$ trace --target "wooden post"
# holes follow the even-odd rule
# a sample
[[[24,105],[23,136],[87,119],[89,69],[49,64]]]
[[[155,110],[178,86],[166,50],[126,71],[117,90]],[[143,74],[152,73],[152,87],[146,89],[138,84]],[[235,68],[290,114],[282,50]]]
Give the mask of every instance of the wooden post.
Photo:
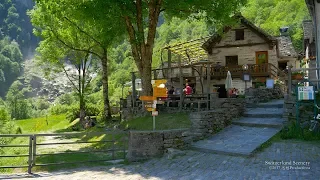
[[[169,48],[168,51],[168,65],[167,69],[168,67],[167,74],[167,79],[169,80],[171,77],[172,72],[171,69],[172,71],[171,66],[171,56],[172,58],[171,54],[171,50]]]
[[[156,80],[157,80],[157,69],[154,69],[153,72],[153,77],[154,75],[153,79]]]
[[[32,164],[34,167],[36,163],[36,143],[37,145],[36,139],[36,135],[34,135],[33,138],[33,148],[31,149],[33,149]]]
[[[32,172],[31,171],[33,162],[32,161],[32,154],[33,156],[32,152],[33,138],[32,134],[30,137],[29,135],[29,150],[28,165],[28,174],[32,174]]]
[[[211,74],[210,69],[211,71],[210,66],[210,64],[208,60],[207,67],[207,110],[211,109],[209,108],[210,104],[209,102],[210,100],[210,88]]]
[[[183,102],[184,93],[183,90],[183,75],[181,65],[181,55],[179,55],[178,62],[179,70],[180,86],[181,91],[180,89],[180,95],[179,108],[180,112],[182,110]]]
[[[132,105],[133,109],[135,107],[136,95],[136,90],[135,83],[136,77],[135,76],[135,72],[131,72],[132,78],[132,101],[133,107]]]
[[[114,147],[115,143],[115,139],[114,134],[115,132],[110,133],[112,134],[112,160],[115,160],[115,145]]]
[[[290,65],[288,68],[288,85],[287,83],[288,89],[288,93],[287,91],[289,99],[291,99],[291,95],[292,89],[291,90],[292,86],[292,73]]]

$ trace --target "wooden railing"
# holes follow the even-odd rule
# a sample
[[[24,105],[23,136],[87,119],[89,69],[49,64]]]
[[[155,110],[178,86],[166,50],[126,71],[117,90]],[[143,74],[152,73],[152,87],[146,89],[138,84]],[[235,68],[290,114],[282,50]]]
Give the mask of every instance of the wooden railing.
[[[275,66],[273,64],[267,63],[265,64],[248,64],[248,69],[245,71],[243,70],[242,65],[230,66],[215,66],[212,64],[210,64],[210,75],[212,79],[222,79],[226,77],[228,71],[230,71],[232,75],[233,78],[240,78],[244,72],[250,73],[252,77],[277,77],[279,76],[284,77],[285,73],[280,70]],[[207,76],[207,69],[206,65],[208,64],[204,64],[202,65],[196,65],[194,66],[190,65],[181,67],[182,72],[182,76],[202,77],[206,78]],[[153,72],[153,79],[172,78],[178,78],[180,75],[179,67],[172,67],[170,68],[156,69],[152,70]]]

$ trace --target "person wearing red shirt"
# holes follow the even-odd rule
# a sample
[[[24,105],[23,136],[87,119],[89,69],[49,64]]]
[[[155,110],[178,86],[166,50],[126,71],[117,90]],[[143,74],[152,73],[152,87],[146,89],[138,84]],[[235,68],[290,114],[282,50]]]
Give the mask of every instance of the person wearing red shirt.
[[[184,90],[185,95],[191,95],[192,93],[192,88],[188,85],[190,84],[186,83],[186,86]]]

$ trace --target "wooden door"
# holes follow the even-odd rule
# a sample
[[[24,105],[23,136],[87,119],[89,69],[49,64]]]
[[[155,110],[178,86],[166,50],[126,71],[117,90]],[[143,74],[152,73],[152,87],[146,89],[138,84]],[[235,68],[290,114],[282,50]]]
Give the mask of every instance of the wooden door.
[[[258,73],[260,75],[264,75],[269,71],[268,68],[268,64],[267,66],[268,60],[268,51],[259,51],[257,52],[256,53],[256,64],[257,64],[255,69],[255,73]]]
[[[268,52],[266,51],[259,51],[257,52],[256,53],[256,64],[263,64],[268,63]]]

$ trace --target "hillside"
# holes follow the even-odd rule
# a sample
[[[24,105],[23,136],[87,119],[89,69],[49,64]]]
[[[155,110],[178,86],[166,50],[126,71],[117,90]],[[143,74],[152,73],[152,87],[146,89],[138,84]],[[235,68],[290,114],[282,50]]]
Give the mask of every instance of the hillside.
[[[6,36],[10,37],[11,40],[15,40],[20,46],[20,48],[25,58],[29,58],[33,56],[34,50],[37,46],[40,39],[33,34],[33,27],[30,21],[30,17],[27,15],[27,11],[33,8],[34,4],[33,0],[6,0],[0,2],[0,39]]]

